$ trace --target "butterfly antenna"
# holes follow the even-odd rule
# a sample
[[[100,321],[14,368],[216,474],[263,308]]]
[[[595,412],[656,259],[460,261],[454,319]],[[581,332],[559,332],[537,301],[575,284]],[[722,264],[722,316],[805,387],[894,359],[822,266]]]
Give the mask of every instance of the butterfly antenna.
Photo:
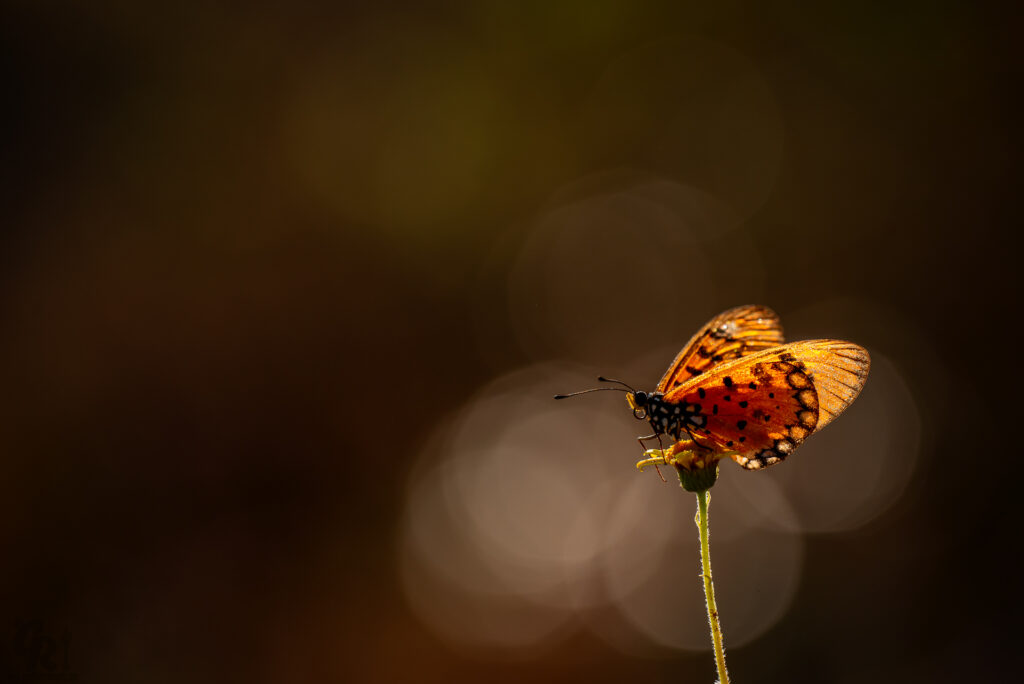
[[[598,381],[603,382],[611,383],[615,383],[623,385],[631,391],[636,391],[631,386],[621,380],[609,379],[602,376],[598,376]]]
[[[588,389],[567,394],[558,394],[553,397],[557,400],[570,397],[593,392],[602,391],[621,391],[625,392],[630,391],[622,388],[601,387],[601,388]]]

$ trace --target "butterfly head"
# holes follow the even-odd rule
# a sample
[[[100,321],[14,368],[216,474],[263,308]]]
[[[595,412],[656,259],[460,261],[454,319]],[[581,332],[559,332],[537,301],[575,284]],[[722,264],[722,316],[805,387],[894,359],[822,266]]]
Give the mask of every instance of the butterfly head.
[[[647,418],[647,407],[649,400],[649,396],[647,392],[641,391],[629,391],[626,395],[627,402],[633,411],[634,417],[641,420]]]

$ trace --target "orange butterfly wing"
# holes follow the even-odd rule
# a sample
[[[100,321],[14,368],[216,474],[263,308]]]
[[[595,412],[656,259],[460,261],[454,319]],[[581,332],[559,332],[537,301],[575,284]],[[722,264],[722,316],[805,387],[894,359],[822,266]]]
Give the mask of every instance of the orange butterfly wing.
[[[739,452],[731,458],[747,469],[757,469],[777,463],[793,452],[809,435],[825,426],[853,402],[865,383],[871,361],[866,350],[852,343],[836,340],[810,340],[778,346],[721,364],[667,393],[663,400],[673,403],[697,404],[698,419],[703,415],[703,427],[690,429],[697,443],[721,451]]]
[[[720,314],[708,322],[687,344],[673,362],[657,386],[657,390],[666,394],[691,379],[705,373],[718,364],[784,343],[782,327],[778,315],[768,307],[753,305],[735,307]]]

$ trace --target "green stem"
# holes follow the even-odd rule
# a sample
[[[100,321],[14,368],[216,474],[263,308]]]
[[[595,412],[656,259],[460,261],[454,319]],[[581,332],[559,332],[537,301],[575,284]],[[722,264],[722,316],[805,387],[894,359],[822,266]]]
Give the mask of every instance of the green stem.
[[[708,509],[710,501],[710,491],[707,489],[696,492],[698,504],[698,512],[696,520],[699,530],[704,587],[709,621],[719,679],[720,684],[730,684],[726,667],[723,639],[715,597],[711,569],[709,546],[708,517]]]

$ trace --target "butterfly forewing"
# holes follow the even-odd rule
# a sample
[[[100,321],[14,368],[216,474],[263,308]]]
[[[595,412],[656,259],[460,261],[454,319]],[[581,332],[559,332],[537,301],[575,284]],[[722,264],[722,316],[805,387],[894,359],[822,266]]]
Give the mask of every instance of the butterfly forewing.
[[[673,362],[659,383],[657,390],[666,394],[693,378],[701,375],[718,365],[780,344],[784,341],[781,323],[777,314],[768,307],[751,305],[734,308],[720,314],[707,323],[687,344]]]
[[[732,458],[747,469],[757,469],[782,461],[811,434],[828,423],[854,400],[865,382],[870,363],[866,350],[852,343],[835,340],[812,340],[778,346],[723,363],[665,394],[665,402],[697,403],[699,414],[705,417],[703,428],[691,431],[698,444],[720,451],[738,452]]]

